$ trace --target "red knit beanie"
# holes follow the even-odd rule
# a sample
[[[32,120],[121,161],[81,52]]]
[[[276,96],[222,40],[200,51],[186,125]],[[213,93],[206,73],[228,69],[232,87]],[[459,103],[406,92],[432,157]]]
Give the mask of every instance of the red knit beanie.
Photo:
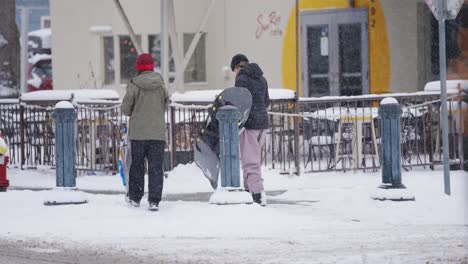
[[[146,53],[141,53],[136,61],[136,69],[139,71],[153,71],[154,69],[154,60],[150,54]]]

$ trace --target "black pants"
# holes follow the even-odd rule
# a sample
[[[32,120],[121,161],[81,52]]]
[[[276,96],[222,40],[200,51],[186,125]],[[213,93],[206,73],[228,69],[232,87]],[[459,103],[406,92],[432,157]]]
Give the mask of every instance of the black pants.
[[[131,200],[138,202],[142,199],[144,192],[145,181],[144,177],[145,173],[145,157],[148,162],[148,202],[153,203],[160,203],[163,187],[163,163],[165,142],[157,140],[131,140],[131,149],[132,161],[129,174],[129,195]]]

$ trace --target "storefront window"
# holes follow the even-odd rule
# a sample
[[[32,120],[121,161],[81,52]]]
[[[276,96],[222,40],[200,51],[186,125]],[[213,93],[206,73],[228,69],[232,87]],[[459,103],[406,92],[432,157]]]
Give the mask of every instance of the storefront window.
[[[135,68],[135,62],[138,57],[138,53],[130,37],[128,36],[120,36],[119,39],[120,51],[121,81],[123,84],[135,76],[137,72]],[[141,39],[140,36],[137,36],[137,40],[141,43]]]
[[[184,72],[185,82],[206,82],[206,53],[205,49],[206,45],[205,42],[206,38],[206,34],[203,34],[199,41],[189,62]],[[184,36],[184,52],[188,52],[187,51],[195,34],[193,33],[185,33]]]
[[[161,44],[160,35],[156,34],[157,35],[149,35],[148,37],[148,41],[149,53],[151,54],[155,61],[155,71],[161,73]],[[172,51],[171,42],[169,38],[169,55],[170,59],[169,64],[169,82],[173,82],[175,75],[175,65],[173,56]]]
[[[113,37],[111,36],[106,36],[103,38],[104,60],[104,84],[110,84],[114,83],[115,79],[115,64],[114,50]]]

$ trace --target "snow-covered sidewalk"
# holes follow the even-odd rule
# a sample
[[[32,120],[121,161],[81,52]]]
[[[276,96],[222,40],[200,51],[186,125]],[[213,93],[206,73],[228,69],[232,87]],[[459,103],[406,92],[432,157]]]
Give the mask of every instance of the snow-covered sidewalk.
[[[267,191],[276,195],[268,197],[275,202],[264,208],[256,205],[217,206],[193,199],[163,201],[159,212],[153,213],[146,210],[146,203],[142,203],[142,208],[130,208],[126,206],[123,195],[86,194],[90,202],[83,205],[47,207],[42,204],[49,191],[13,190],[0,194],[0,207],[3,212],[0,218],[0,240],[15,240],[19,238],[34,241],[47,241],[75,247],[101,248],[109,253],[121,251],[142,256],[158,256],[167,261],[211,263],[459,263],[468,258],[468,174],[462,171],[452,171],[452,196],[446,196],[443,192],[443,171],[420,170],[403,173],[403,182],[415,195],[417,201],[409,202],[374,201],[370,197],[380,183],[380,173],[364,173],[360,172],[307,174],[300,177],[280,175],[277,171],[263,169]],[[165,181],[164,197],[181,195],[188,197],[212,191],[208,182],[194,165],[178,166]],[[9,177],[12,187],[51,188],[55,186],[55,172],[47,169],[28,171],[9,169]],[[100,192],[123,191],[119,175],[109,176],[80,176],[77,180],[77,187],[89,191]]]

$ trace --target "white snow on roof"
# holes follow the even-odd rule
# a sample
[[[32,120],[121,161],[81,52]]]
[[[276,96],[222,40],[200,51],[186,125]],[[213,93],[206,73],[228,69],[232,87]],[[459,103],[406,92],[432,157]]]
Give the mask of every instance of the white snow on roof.
[[[107,25],[98,25],[100,26],[95,25],[97,26],[91,26],[89,29],[90,32],[95,33],[111,33],[112,31],[112,27]]]
[[[80,90],[55,90],[39,91],[22,94],[21,101],[63,101],[61,100],[70,101],[72,98],[77,101],[88,100],[96,99],[94,100],[120,100],[118,93],[116,91],[107,89],[98,90],[88,89],[84,89]]]
[[[206,102],[210,103],[214,101],[217,95],[221,93],[224,90],[205,90],[201,91],[191,91],[183,93],[174,93],[171,97],[171,102]],[[294,91],[286,89],[280,88],[274,89],[269,89],[269,95],[271,100],[286,99],[293,99],[295,94]]]
[[[51,29],[49,28],[44,28],[46,29],[41,29],[33,31],[31,31],[27,34],[30,36],[44,37],[50,37],[51,35]]]
[[[47,29],[41,29],[29,32],[28,35],[29,36],[35,36],[41,38],[42,42],[42,48],[51,48],[51,29],[49,28],[45,28]]]
[[[459,84],[462,89],[468,89],[468,80],[448,80],[447,83],[447,92],[454,90],[456,92],[458,92],[458,89],[457,91]],[[432,81],[425,84],[424,91],[439,91],[441,90],[441,86],[440,81]]]
[[[4,38],[2,34],[0,34],[0,48],[3,47],[3,46],[8,44],[8,41]]]
[[[28,61],[30,64],[34,64],[41,60],[51,60],[52,58],[52,56],[48,54],[37,54],[28,59]]]

